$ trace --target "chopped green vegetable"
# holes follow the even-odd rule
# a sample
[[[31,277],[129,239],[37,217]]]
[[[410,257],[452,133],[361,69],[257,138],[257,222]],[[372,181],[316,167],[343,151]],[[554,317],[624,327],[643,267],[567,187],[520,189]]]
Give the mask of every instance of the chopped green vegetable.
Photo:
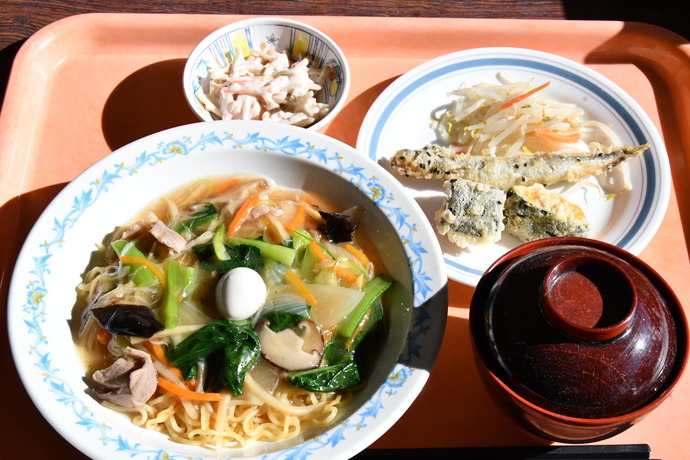
[[[214,219],[218,218],[218,211],[215,204],[208,202],[204,208],[192,214],[189,218],[184,220],[179,223],[175,230],[178,232],[182,232],[186,230],[191,230],[197,226]]]
[[[268,320],[269,324],[268,323],[269,328],[275,332],[279,332],[285,329],[294,327],[300,321],[305,317],[303,316],[284,311],[272,311],[265,315],[264,319]]]
[[[317,267],[321,257],[315,253],[313,247],[310,243],[313,242],[318,246],[316,247],[323,249],[324,254],[330,256],[330,252],[313,240],[312,241],[308,241],[302,251],[298,269],[302,278],[308,281],[313,280],[318,271]]]
[[[358,304],[336,327],[338,333],[346,337],[351,337],[355,332],[367,313],[384,292],[391,286],[392,281],[382,276],[377,276],[368,282],[363,288],[364,296]]]
[[[269,243],[258,239],[254,239],[235,237],[230,237],[227,242],[231,245],[247,245],[257,247],[260,251],[262,256],[276,261],[288,266],[292,266],[296,255],[296,250],[285,246]]]
[[[323,357],[326,362],[332,365],[342,363],[342,362],[354,360],[355,354],[353,349],[348,348],[349,339],[345,337],[338,335],[324,348]]]
[[[153,286],[159,284],[161,284],[155,274],[147,267],[138,263],[122,263],[130,269],[130,276],[131,278],[137,286]],[[111,242],[111,246],[119,257],[124,256],[147,258],[147,256],[136,247],[134,243],[123,239]]]
[[[264,263],[259,248],[253,246],[245,245],[230,246],[226,244],[225,248],[229,258],[225,260],[218,260],[212,243],[205,243],[207,244],[196,245],[192,248],[204,268],[210,271],[217,271],[218,275],[222,275],[237,267],[246,267],[258,271],[263,267]]]
[[[194,276],[194,267],[189,267],[181,266],[177,260],[171,260],[166,267],[166,292],[163,305],[164,323],[166,328],[173,328],[177,326],[179,321],[179,309],[180,301],[184,294],[187,287],[191,282]]]
[[[384,315],[382,302],[378,299],[373,305],[365,323],[358,327],[352,337],[345,337],[339,334],[328,344],[324,350],[324,358],[328,363],[333,364],[341,363],[346,360],[354,359],[357,349],[370,332],[380,325]]]
[[[342,363],[293,373],[288,375],[288,380],[293,386],[316,392],[328,392],[348,389],[362,382],[356,362],[350,360]]]
[[[292,231],[292,246],[299,254],[302,250],[308,246],[311,241],[314,241],[310,234],[306,230],[299,228],[297,228]]]
[[[214,375],[221,375],[224,384],[236,397],[243,393],[245,376],[247,372],[260,355],[260,344],[258,336],[253,330],[249,321],[218,320],[205,326],[192,334],[166,354],[172,365],[181,369],[186,380],[196,376],[198,361],[206,359],[208,366],[208,380],[213,380]]]
[[[224,242],[225,238],[225,226],[221,225],[215,232],[213,237],[212,244],[216,256],[220,261],[228,260],[230,257],[227,250]]]
[[[239,340],[224,348],[224,363],[222,367],[222,373],[224,384],[236,397],[243,394],[245,375],[256,361],[260,355],[260,343],[258,337],[250,327],[249,330],[253,335],[252,339]]]

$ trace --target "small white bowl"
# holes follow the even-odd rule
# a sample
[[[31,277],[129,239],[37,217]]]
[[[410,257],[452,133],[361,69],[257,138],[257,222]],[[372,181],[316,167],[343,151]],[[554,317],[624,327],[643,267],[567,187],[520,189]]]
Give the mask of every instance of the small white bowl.
[[[261,17],[239,21],[225,26],[211,33],[198,44],[189,55],[183,74],[183,87],[186,99],[190,107],[202,121],[213,121],[219,119],[205,109],[195,93],[206,85],[209,68],[216,68],[228,65],[229,57],[234,55],[236,47],[240,47],[247,52],[251,49],[259,49],[263,43],[278,51],[287,50],[289,56],[309,56],[310,65],[320,69],[328,65],[332,70],[330,76],[316,96],[317,100],[330,106],[329,112],[322,118],[309,125],[307,129],[318,131],[325,127],[335,116],[345,103],[350,87],[350,71],[345,55],[336,43],[324,33],[309,25],[288,19],[268,17]]]

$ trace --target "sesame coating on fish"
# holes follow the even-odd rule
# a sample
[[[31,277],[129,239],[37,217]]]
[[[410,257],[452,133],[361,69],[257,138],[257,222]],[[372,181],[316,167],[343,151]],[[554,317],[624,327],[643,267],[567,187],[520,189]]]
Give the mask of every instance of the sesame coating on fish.
[[[457,153],[443,146],[428,145],[420,149],[401,149],[391,159],[391,165],[404,176],[428,179],[463,179],[486,184],[506,190],[515,185],[524,185],[541,184],[548,186],[561,181],[576,182],[589,176],[602,174],[630,158],[638,156],[650,148],[649,144],[637,146],[614,146],[606,147],[593,142],[590,154],[572,154],[540,153],[498,157]]]

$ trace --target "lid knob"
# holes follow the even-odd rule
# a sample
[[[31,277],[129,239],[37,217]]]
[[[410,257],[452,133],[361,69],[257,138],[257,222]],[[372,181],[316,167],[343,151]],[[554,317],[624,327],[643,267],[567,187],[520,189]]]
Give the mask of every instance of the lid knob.
[[[597,254],[591,253],[566,257],[555,264],[548,271],[541,286],[540,305],[545,316],[556,329],[574,339],[592,342],[608,341],[621,335],[629,328],[633,321],[637,301],[635,286],[624,268],[614,258],[605,258]]]

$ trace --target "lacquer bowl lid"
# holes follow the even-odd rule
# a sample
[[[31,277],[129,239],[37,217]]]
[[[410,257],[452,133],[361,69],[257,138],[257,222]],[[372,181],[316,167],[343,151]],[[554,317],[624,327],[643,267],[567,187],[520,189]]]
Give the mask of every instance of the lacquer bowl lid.
[[[473,298],[471,317],[483,319],[483,331],[473,328],[474,338],[490,370],[518,395],[538,407],[564,416],[590,419],[617,417],[641,408],[666,389],[677,372],[677,359],[685,356],[686,336],[684,320],[676,299],[659,278],[649,276],[631,255],[611,245],[592,245],[587,240],[574,238],[532,244],[529,251],[518,250],[491,267],[491,287],[480,287]]]

